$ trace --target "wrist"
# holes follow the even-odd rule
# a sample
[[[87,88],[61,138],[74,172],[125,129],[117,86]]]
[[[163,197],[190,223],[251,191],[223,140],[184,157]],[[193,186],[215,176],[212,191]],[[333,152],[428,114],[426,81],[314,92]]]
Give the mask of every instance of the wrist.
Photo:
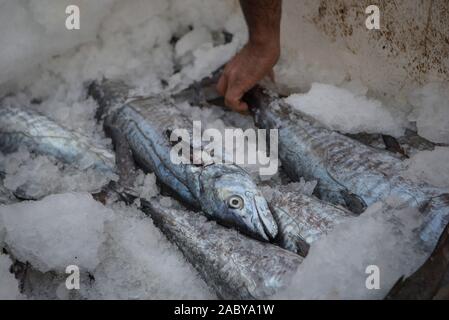
[[[270,58],[274,63],[277,62],[280,56],[280,42],[279,37],[263,37],[255,39],[251,37],[247,44],[250,50],[254,52],[258,55],[263,55],[262,56]]]
[[[266,29],[264,32],[250,33],[248,42],[252,45],[259,47],[276,48],[280,48],[280,36],[279,32],[268,32]]]

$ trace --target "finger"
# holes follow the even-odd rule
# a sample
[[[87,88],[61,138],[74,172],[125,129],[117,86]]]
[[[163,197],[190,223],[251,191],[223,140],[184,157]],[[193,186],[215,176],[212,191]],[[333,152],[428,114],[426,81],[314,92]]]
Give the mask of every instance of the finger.
[[[226,105],[234,111],[237,112],[244,114],[247,114],[248,110],[248,105],[243,101],[239,100],[231,105]]]
[[[220,78],[217,84],[216,88],[219,94],[223,96],[225,96],[226,95],[227,81],[228,83],[226,75],[223,73]]]
[[[242,101],[241,100],[238,108],[236,111],[240,113],[245,115],[249,114],[249,108],[246,102]]]
[[[238,112],[242,112],[247,111],[248,107],[246,103],[240,100],[243,96],[244,92],[241,90],[239,86],[235,85],[229,85],[227,91],[226,90],[225,102],[226,106],[227,106],[233,110]]]

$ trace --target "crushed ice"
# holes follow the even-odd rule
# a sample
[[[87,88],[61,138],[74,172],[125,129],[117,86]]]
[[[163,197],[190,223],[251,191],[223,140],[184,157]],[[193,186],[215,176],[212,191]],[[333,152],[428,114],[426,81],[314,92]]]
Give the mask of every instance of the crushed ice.
[[[190,0],[126,0],[74,0],[83,11],[83,26],[79,33],[69,33],[62,27],[66,1],[47,0],[37,1],[4,1],[0,3],[0,42],[2,49],[0,56],[0,96],[14,92],[18,94],[7,97],[9,103],[33,108],[71,129],[82,131],[102,146],[112,148],[95,117],[95,103],[86,97],[85,82],[103,77],[122,78],[137,86],[136,91],[147,95],[171,89],[181,89],[211,72],[230,58],[245,41],[247,36],[244,21],[236,3],[230,1]],[[19,283],[9,271],[13,258],[30,262],[37,272],[60,272],[68,264],[77,264],[95,280],[84,277],[81,298],[215,298],[177,249],[167,241],[151,220],[132,207],[100,205],[88,194],[105,182],[91,172],[76,172],[62,166],[49,157],[32,155],[20,149],[16,154],[0,157],[5,186],[12,190],[23,189],[37,197],[53,194],[39,201],[0,206],[0,246],[9,248],[10,256],[0,253],[0,298],[25,298],[18,291]],[[360,217],[338,227],[313,245],[290,287],[279,293],[277,297],[298,298],[381,298],[400,275],[409,273],[422,262],[423,255],[415,246],[412,230],[419,219],[413,210],[383,212],[381,205],[376,204]],[[410,95],[409,102],[412,112],[406,117],[398,117],[393,107],[367,97],[368,92],[362,84],[354,82],[337,87],[321,84],[315,84],[307,94],[290,96],[289,101],[305,112],[309,112],[332,128],[345,132],[377,132],[401,135],[406,125],[404,118],[415,122],[419,134],[435,142],[448,143],[449,112],[447,90],[442,84],[430,84]],[[440,187],[448,187],[447,147],[419,153],[409,160],[409,173],[412,178],[425,180]],[[187,105],[189,115],[221,130],[227,127],[249,128],[255,126],[249,118],[224,111],[217,107],[206,109]],[[370,264],[377,264],[381,271],[381,290],[368,291],[365,287],[365,267]],[[279,68],[285,79],[296,80],[318,68],[304,64],[303,71],[287,67],[290,57],[283,57]],[[140,174],[138,181],[140,196],[151,197],[159,192],[153,175]],[[67,298],[58,282],[55,290],[42,274],[36,278],[42,288],[43,298]],[[289,185],[296,192],[312,194],[315,183],[303,181]],[[331,72],[316,77],[324,82],[328,79],[344,82]],[[163,197],[160,203],[167,207],[179,205],[174,199]],[[233,35],[231,43],[223,43],[223,30]],[[265,182],[263,190],[268,198],[274,190]],[[273,183],[283,182],[283,177],[271,177]],[[254,175],[258,168],[246,168]],[[173,47],[172,39],[180,39]]]

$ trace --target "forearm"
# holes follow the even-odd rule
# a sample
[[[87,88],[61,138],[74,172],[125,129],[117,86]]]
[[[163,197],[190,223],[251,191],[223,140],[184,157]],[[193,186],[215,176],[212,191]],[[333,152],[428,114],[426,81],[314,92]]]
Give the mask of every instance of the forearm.
[[[239,112],[243,112],[248,110],[248,106],[243,99],[244,94],[253,87],[262,79],[267,76],[274,78],[273,68],[280,56],[280,31],[282,0],[239,0],[248,26],[249,34],[249,41],[227,64],[217,84],[217,91],[225,97],[225,104],[232,109]]]
[[[280,27],[282,11],[282,0],[239,0],[248,26],[249,34],[249,43],[253,45],[266,47],[266,45],[277,49],[280,48]]]

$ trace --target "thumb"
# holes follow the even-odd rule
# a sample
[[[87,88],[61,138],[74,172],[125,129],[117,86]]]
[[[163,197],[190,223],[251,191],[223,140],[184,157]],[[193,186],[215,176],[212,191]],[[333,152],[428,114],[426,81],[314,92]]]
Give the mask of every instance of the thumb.
[[[223,73],[220,78],[216,86],[216,89],[220,95],[225,96],[226,94],[227,82],[228,82],[225,74]]]

